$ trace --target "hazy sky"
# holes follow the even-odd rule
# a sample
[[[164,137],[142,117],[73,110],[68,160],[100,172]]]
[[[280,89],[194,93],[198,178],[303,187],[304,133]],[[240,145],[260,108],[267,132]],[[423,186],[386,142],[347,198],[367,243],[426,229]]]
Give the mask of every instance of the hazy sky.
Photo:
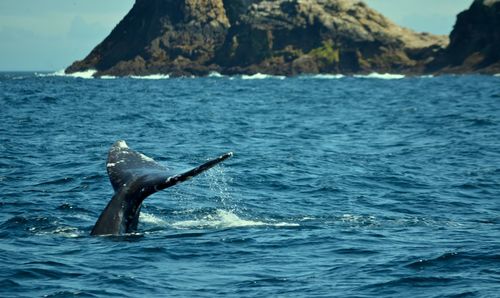
[[[105,38],[114,27],[132,7],[134,0],[0,0],[0,71],[17,70],[59,70],[65,68],[75,60],[84,58],[95,46]],[[425,31],[438,34],[447,34],[451,31],[457,13],[469,7],[473,0],[364,0],[368,5],[384,14],[398,24],[408,27],[417,31]]]

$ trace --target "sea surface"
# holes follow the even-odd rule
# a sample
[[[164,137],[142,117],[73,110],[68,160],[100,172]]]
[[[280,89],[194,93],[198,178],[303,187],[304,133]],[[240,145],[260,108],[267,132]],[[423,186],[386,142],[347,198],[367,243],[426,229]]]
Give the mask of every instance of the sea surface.
[[[206,78],[170,78],[166,76],[90,79],[88,74],[65,76],[60,73],[0,73],[0,297],[427,297],[500,297],[500,76],[475,76],[410,77],[375,74],[357,77],[326,75],[289,78],[262,75],[226,77],[215,74]],[[149,197],[144,203],[137,233],[116,237],[93,237],[88,234],[113,193],[106,171],[107,151],[116,140],[125,140],[131,148],[150,156],[176,174],[231,150],[235,156],[202,175]]]

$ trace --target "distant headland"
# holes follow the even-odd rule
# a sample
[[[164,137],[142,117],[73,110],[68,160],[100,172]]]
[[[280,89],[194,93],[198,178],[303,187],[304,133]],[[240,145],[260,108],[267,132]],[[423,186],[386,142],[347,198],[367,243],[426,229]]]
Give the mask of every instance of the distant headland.
[[[131,10],[106,38],[83,60],[75,62],[66,69],[66,74],[96,69],[96,76],[110,75],[115,76],[165,74],[172,76],[205,76],[212,72],[231,75],[261,73],[290,76],[302,74],[330,73],[334,74],[397,73],[410,75],[454,73],[474,73],[493,74],[500,73],[500,0],[474,0],[469,9],[459,14],[454,28],[449,37],[415,32],[397,25],[361,1],[351,0],[137,0]]]

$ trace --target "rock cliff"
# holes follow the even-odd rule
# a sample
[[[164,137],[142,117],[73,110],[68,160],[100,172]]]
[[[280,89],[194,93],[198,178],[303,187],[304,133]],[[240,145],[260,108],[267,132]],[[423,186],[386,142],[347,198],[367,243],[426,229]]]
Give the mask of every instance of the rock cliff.
[[[480,73],[493,74],[500,73],[500,0],[475,0],[469,9],[459,14],[453,30],[450,35],[450,44],[446,49],[438,53],[435,60],[427,67],[427,72],[452,73]]]
[[[222,1],[218,0],[137,0],[131,10],[104,41],[95,48],[84,60],[73,63],[66,71],[71,73],[91,69],[99,70],[98,74],[121,75],[141,75],[157,73],[171,73],[180,75],[189,74],[205,74],[210,68],[217,48],[223,43],[230,24],[225,12]]]
[[[419,34],[396,25],[382,15],[369,8],[362,1],[338,0],[317,0],[311,1],[289,0],[280,0],[276,1],[256,1],[231,25],[224,43],[215,60],[217,64],[223,66],[223,71],[229,73],[253,73],[258,72],[291,75],[303,73],[336,73],[383,72],[412,72],[430,58],[430,54],[447,43],[447,38],[425,34]]]
[[[396,25],[379,13],[369,8],[362,1],[350,0],[136,0],[136,4],[105,40],[94,49],[84,60],[73,63],[65,72],[72,72],[96,69],[99,75],[142,75],[158,73],[167,73],[173,75],[205,75],[214,70],[224,74],[260,73],[291,75],[306,73],[351,73],[382,72],[415,73],[424,71],[433,61],[436,52],[442,51],[449,41],[446,37],[414,32]]]

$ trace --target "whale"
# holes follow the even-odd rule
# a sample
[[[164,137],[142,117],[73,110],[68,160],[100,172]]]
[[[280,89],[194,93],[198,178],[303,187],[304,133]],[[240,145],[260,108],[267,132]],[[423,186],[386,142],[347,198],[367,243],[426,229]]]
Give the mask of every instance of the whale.
[[[112,186],[114,190],[114,194],[109,202],[98,218],[91,232],[92,236],[105,235],[122,235],[138,231],[137,230],[142,202],[149,196],[157,192],[173,186],[177,184],[188,180],[206,171],[234,155],[231,151],[216,158],[210,160],[194,168],[179,174],[171,175],[165,166],[161,165],[153,159],[137,151],[131,149],[123,139],[115,142],[109,150],[106,166],[107,172]]]

